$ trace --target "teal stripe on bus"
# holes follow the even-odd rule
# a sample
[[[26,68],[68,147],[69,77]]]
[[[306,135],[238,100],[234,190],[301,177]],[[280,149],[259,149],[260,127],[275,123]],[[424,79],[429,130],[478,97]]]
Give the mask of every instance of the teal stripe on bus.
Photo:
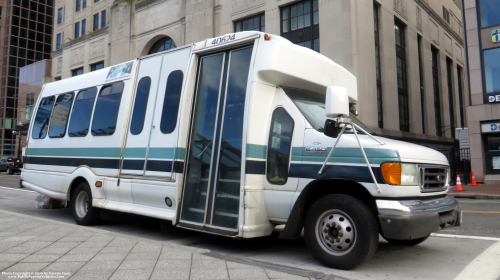
[[[110,158],[119,158],[121,153],[121,148],[27,148],[25,152],[27,156],[41,156],[64,157],[87,157]]]
[[[267,157],[267,145],[247,144],[246,147],[246,156],[247,158],[266,159]]]
[[[63,157],[85,157],[108,158],[119,158],[121,154],[121,148],[26,148],[26,156],[40,156]],[[184,160],[186,150],[185,148],[150,148],[149,155],[149,159],[172,159],[174,155],[174,150],[176,149],[175,154],[175,158],[178,160]],[[146,156],[146,148],[126,148],[125,153],[125,158],[139,158],[144,159]]]
[[[346,148],[336,147],[328,162],[337,163],[365,163],[365,161],[360,148]],[[384,149],[364,148],[365,152],[371,164],[378,164],[389,161],[400,161],[400,157],[397,150],[388,149]],[[305,153],[305,147],[292,147],[292,161],[313,162],[324,162],[331,148],[327,148],[327,153]]]

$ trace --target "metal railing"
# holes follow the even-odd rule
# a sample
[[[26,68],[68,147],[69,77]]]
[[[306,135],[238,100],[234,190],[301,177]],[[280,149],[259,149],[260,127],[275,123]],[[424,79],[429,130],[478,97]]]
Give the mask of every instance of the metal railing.
[[[471,184],[471,167],[470,148],[465,149],[453,148],[447,149],[436,149],[440,152],[444,154],[447,158],[450,164],[450,184],[455,186],[457,175],[460,176],[462,184]]]

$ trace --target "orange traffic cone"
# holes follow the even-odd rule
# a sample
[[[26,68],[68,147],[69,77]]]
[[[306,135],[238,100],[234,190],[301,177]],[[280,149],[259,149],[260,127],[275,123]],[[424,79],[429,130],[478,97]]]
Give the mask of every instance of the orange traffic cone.
[[[456,187],[456,191],[463,191],[462,185],[459,175],[457,175]]]
[[[471,171],[472,179],[471,186],[476,186],[478,185],[476,181],[474,171]]]

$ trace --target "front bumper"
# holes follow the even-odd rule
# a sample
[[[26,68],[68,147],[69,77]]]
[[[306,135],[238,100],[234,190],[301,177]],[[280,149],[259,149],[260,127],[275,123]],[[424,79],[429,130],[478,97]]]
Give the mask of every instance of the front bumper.
[[[432,233],[447,227],[460,226],[462,218],[462,211],[459,207],[458,202],[452,197],[448,195],[438,198],[426,198],[407,200],[376,200],[379,216],[382,235],[386,238],[402,240],[413,239],[427,236]]]

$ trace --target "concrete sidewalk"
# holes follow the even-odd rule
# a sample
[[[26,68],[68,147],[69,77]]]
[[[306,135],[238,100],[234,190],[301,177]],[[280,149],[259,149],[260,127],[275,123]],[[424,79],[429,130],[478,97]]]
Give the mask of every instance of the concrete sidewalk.
[[[486,199],[500,199],[500,185],[493,185],[481,184],[477,186],[463,185],[464,191],[457,192],[455,186],[451,186],[448,193],[453,196],[457,198],[463,198]]]
[[[311,278],[288,274],[278,270],[270,269],[265,265],[249,265],[223,257],[215,258],[208,255],[218,255],[207,250],[170,244],[118,234],[96,229],[62,223],[0,210],[0,279],[114,279],[131,279],[135,280],[148,279],[308,279]],[[341,279],[333,276],[304,270],[303,275],[312,275],[316,278]]]

